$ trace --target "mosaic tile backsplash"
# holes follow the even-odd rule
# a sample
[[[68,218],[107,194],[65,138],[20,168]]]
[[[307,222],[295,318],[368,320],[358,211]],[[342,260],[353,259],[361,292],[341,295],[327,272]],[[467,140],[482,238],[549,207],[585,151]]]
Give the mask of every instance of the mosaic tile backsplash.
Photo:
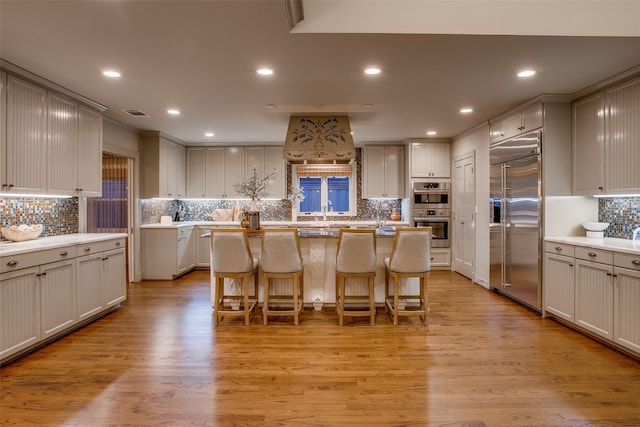
[[[605,231],[605,236],[627,239],[631,239],[634,228],[640,227],[640,197],[621,197],[617,198],[599,198],[599,211],[598,220],[601,222],[609,222],[610,226]]]
[[[41,236],[52,236],[78,233],[79,227],[79,210],[77,198],[35,198],[7,197],[3,196],[0,200],[0,226],[8,226],[25,224],[29,225],[34,224],[43,224],[43,231]]]

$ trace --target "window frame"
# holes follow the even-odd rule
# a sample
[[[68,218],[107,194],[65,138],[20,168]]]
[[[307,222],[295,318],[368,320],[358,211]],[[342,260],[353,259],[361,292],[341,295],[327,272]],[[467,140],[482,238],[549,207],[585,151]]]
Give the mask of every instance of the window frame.
[[[324,215],[322,211],[314,212],[300,212],[300,202],[298,199],[292,206],[292,217],[295,218],[314,217],[323,216],[334,218],[340,217],[357,216],[357,166],[351,163],[351,172],[349,176],[349,211],[336,212],[334,211],[328,211]],[[327,180],[328,176],[321,176],[321,207],[325,204],[328,199],[328,191]],[[300,183],[296,165],[292,165],[292,185],[300,187]],[[325,166],[335,166],[330,163]],[[308,175],[303,175],[304,177]]]

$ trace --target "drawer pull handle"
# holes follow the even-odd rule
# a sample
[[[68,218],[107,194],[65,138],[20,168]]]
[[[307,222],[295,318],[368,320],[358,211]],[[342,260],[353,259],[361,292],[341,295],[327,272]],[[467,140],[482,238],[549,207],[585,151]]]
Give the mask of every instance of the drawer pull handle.
[[[594,252],[588,252],[588,254],[587,255],[591,257],[595,257],[598,255]]]
[[[557,246],[554,248],[558,251],[562,251],[562,247],[561,246]]]
[[[85,247],[84,250],[86,252],[88,252],[92,249],[89,247]]]
[[[115,245],[116,247],[117,245],[117,247],[121,245],[121,243],[120,242],[116,242]]]
[[[632,264],[636,266],[640,266],[640,260],[636,259],[635,259],[631,261]]]
[[[13,267],[17,265],[18,265],[18,261],[14,260],[12,260],[7,263],[8,266]]]
[[[60,256],[67,256],[68,254],[68,252],[66,251],[64,251],[60,253]]]

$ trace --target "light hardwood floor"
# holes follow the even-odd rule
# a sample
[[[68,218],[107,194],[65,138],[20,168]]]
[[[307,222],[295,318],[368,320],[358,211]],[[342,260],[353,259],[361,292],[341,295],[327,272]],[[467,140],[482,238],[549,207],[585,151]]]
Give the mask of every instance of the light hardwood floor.
[[[149,281],[129,285],[128,300],[119,310],[1,369],[0,425],[147,426],[633,426],[640,426],[640,363],[547,319],[542,318],[454,273],[433,271],[430,275],[429,293],[431,312],[429,326],[421,326],[418,317],[405,319],[395,328],[380,308],[373,328],[366,318],[347,319],[345,327],[338,327],[335,311],[314,312],[307,308],[298,327],[293,326],[290,318],[272,318],[266,328],[257,314],[249,327],[241,326],[242,319],[224,319],[217,329],[213,327],[208,272],[200,271],[175,281]]]

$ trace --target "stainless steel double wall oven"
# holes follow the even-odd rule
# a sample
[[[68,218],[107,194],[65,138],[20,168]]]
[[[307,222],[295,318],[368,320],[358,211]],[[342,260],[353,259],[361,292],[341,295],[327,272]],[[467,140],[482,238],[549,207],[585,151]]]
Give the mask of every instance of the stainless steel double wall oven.
[[[450,182],[417,181],[412,183],[411,206],[411,219],[413,227],[432,227],[433,237],[432,243],[434,248],[450,248],[450,242],[451,193],[451,187]]]

